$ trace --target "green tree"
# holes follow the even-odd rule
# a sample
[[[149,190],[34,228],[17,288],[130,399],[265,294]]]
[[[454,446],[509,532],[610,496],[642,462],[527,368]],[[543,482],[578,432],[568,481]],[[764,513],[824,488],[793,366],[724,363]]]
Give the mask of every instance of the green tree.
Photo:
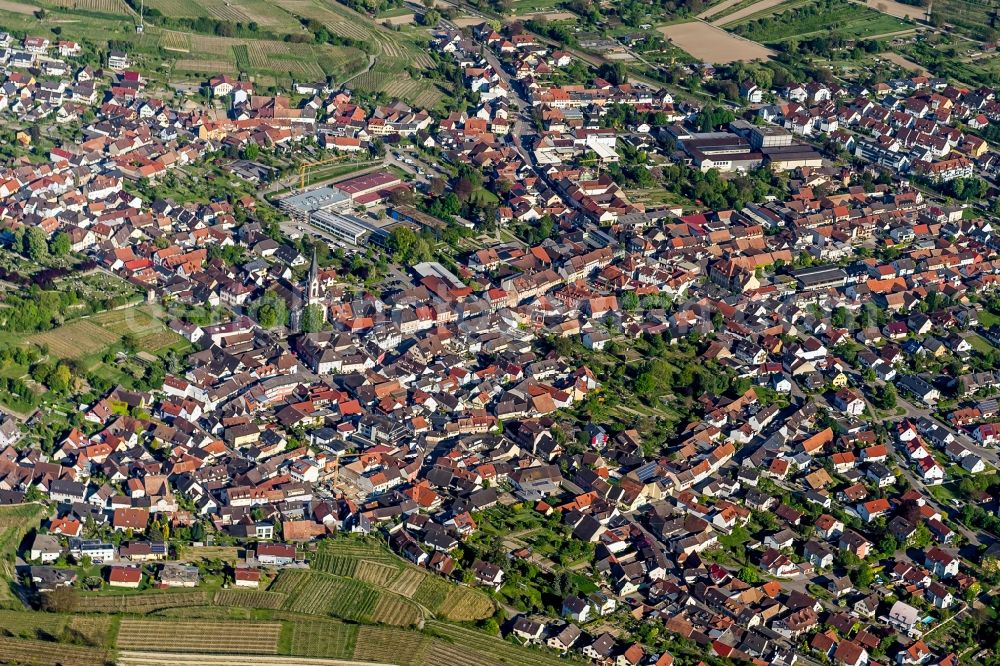
[[[32,227],[25,233],[23,241],[23,254],[33,261],[40,261],[48,255],[48,247],[46,235],[42,229],[38,227]]]
[[[300,323],[300,327],[303,332],[310,333],[319,332],[322,328],[324,322],[322,305],[314,304],[306,307],[303,313]]]
[[[759,575],[753,567],[747,566],[743,566],[739,571],[737,575],[738,579],[747,584],[752,585],[759,583]]]
[[[874,575],[869,564],[866,562],[862,562],[858,568],[852,571],[851,579],[858,588],[869,588],[874,580]]]
[[[257,319],[261,326],[265,328],[273,328],[279,326],[283,326],[287,324],[288,314],[287,307],[283,299],[275,297],[268,297],[263,299],[258,308],[256,313]]]
[[[634,290],[628,290],[622,296],[621,303],[623,308],[627,311],[632,312],[638,309],[640,304],[638,296]]]
[[[49,244],[49,252],[56,257],[67,255],[71,250],[72,244],[68,233],[61,231],[54,236]]]

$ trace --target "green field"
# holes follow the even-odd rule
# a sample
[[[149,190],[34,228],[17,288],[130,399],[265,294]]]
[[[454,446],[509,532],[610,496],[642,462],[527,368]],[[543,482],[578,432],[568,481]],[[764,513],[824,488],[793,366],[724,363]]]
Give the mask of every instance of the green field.
[[[102,665],[112,649],[133,653],[168,652],[180,655],[204,655],[206,662],[214,655],[246,655],[250,663],[265,663],[266,655],[286,655],[314,658],[369,661],[406,666],[557,666],[566,662],[554,653],[536,649],[526,649],[477,630],[431,620],[423,630],[377,625],[346,623],[337,620],[279,610],[248,610],[205,605],[211,598],[195,590],[177,592],[151,591],[121,595],[85,595],[80,601],[131,599],[131,605],[110,604],[102,608],[104,614],[88,602],[79,604],[75,615],[22,611],[0,611],[0,663]],[[336,578],[325,574],[311,574],[325,578]],[[288,573],[311,575],[308,571]],[[162,603],[178,603],[166,608]]]
[[[18,610],[0,610],[0,635],[15,638],[64,641],[98,647],[108,647],[114,644],[113,630],[114,626],[113,618],[109,616],[77,615],[33,612]]]
[[[46,515],[46,509],[40,504],[22,504],[19,505],[0,506],[0,608],[17,608],[22,606],[10,590],[10,585],[14,580],[15,573],[14,564],[16,551],[25,535],[32,529],[37,527],[42,517]]]
[[[494,608],[492,600],[482,591],[453,583],[425,570],[410,566],[377,543],[340,539],[322,541],[311,563],[316,570],[350,578],[387,590],[405,600],[411,600],[436,616],[456,621],[468,621],[482,619],[492,615]],[[392,608],[385,599],[375,611],[376,616],[393,617],[396,613],[405,614],[405,610]]]
[[[135,338],[137,351],[161,357],[171,350],[181,354],[190,348],[190,344],[165,326],[161,318],[163,314],[153,306],[143,305],[104,312],[76,320],[55,329],[21,338],[20,342],[44,347],[52,357],[59,359],[70,359],[79,363],[82,369],[100,376],[112,383],[128,383],[129,375],[140,376],[146,369],[139,363],[132,360],[106,364],[102,359],[108,347],[120,343],[126,334]]]
[[[940,15],[946,23],[954,26],[961,32],[980,38],[985,37],[990,29],[990,17],[996,9],[995,3],[972,0],[937,0],[933,5],[933,12]]]
[[[884,14],[849,0],[814,0],[794,7],[783,4],[775,6],[768,11],[732,25],[727,24],[726,28],[748,39],[767,44],[773,44],[795,39],[799,40],[814,37],[835,35],[845,39],[859,39],[913,28],[913,23]]]

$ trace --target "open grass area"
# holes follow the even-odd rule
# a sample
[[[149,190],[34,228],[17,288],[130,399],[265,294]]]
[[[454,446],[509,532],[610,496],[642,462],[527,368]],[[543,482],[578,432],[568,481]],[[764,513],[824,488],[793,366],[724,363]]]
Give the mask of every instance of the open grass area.
[[[33,639],[75,643],[98,647],[110,647],[114,642],[113,632],[114,622],[110,616],[76,615],[34,612],[19,610],[0,610],[0,635],[14,638]]]
[[[19,505],[0,506],[0,608],[20,607],[20,603],[10,590],[10,585],[15,579],[14,563],[16,551],[25,535],[32,529],[38,525],[41,519],[46,513],[46,508],[38,504],[23,504]]]

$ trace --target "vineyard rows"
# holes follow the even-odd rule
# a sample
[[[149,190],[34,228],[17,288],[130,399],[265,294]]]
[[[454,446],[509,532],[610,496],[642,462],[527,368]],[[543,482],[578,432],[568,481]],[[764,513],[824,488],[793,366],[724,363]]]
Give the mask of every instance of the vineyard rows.
[[[424,663],[424,657],[432,639],[423,634],[396,630],[382,627],[362,626],[359,631],[354,655],[354,659],[384,663],[392,663],[401,666],[419,666]],[[475,662],[466,662],[470,664]]]
[[[398,626],[418,625],[422,618],[422,614],[418,607],[404,598],[393,595],[382,595],[371,617],[373,621],[385,624],[390,624]]]
[[[83,596],[78,599],[77,610],[83,612],[114,613],[131,613],[142,614],[165,608],[210,605],[206,590],[174,593],[155,593],[123,595],[101,595]]]
[[[247,608],[278,609],[286,602],[286,595],[279,593],[264,591],[230,589],[217,592],[214,600],[216,605]]]
[[[380,587],[385,586],[393,580],[401,573],[399,567],[363,560],[359,562],[354,578]]]
[[[359,629],[358,625],[354,625],[335,622],[297,620],[291,623],[291,653],[298,656],[340,659],[353,659]]]
[[[358,560],[352,557],[332,554],[326,551],[322,551],[309,563],[313,568],[319,571],[341,576],[350,577],[354,575],[358,564]]]
[[[126,618],[121,621],[116,647],[126,650],[148,650],[174,652],[196,652],[230,654],[277,654],[277,646],[282,624],[275,622],[268,623],[228,622],[141,620]]]
[[[479,631],[468,629],[454,625],[434,622],[428,624],[429,628],[450,640],[455,646],[462,646],[468,656],[470,650],[475,651],[476,657],[465,663],[480,663],[491,656],[499,659],[501,663],[520,666],[564,666],[566,661],[554,655],[525,649],[499,640]],[[429,660],[428,664],[435,663]]]
[[[107,661],[107,653],[103,650],[78,646],[42,641],[7,638],[0,638],[0,663],[32,664],[38,666],[59,666],[63,665],[84,666],[103,666]]]

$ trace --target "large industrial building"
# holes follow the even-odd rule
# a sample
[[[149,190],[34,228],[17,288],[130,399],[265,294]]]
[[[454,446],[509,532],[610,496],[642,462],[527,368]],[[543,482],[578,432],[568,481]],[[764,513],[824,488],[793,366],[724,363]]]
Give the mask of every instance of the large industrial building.
[[[327,210],[323,210],[313,214],[309,220],[309,224],[339,239],[354,245],[360,245],[371,236],[379,236],[385,233],[382,229],[354,215],[335,212]]]
[[[331,235],[340,240],[355,245],[360,245],[369,240],[381,242],[386,232],[377,226],[351,213],[356,206],[369,206],[384,200],[393,188],[404,186],[399,176],[385,172],[376,172],[343,181],[335,185],[326,186],[290,195],[278,201],[278,207],[294,219],[308,224]]]

